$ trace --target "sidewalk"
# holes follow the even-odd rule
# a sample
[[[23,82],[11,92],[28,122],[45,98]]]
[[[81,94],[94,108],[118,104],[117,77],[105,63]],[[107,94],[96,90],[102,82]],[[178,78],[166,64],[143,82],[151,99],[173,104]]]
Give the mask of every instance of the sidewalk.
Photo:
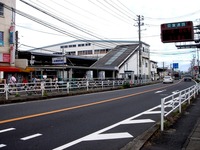
[[[161,133],[159,129],[158,132],[155,132],[151,139],[147,140],[144,146],[138,149],[143,150],[200,150],[200,96],[198,96],[186,109],[180,117],[170,128],[165,130]]]
[[[185,146],[186,144],[186,148],[182,149],[185,150],[199,150],[200,148],[200,118],[199,118],[196,125],[195,126],[193,130],[187,140]]]

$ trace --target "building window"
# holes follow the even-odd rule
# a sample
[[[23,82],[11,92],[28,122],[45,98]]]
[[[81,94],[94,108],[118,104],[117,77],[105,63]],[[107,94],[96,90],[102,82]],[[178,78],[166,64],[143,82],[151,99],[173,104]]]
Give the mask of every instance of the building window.
[[[90,43],[86,43],[86,46],[90,46],[92,44]]]
[[[148,67],[148,63],[146,61],[145,63],[145,67],[147,68]]]
[[[152,64],[152,68],[154,68],[154,64]]]
[[[0,46],[4,46],[4,32],[0,31]]]
[[[78,55],[88,55],[92,54],[92,50],[87,50],[83,51],[78,51]]]
[[[76,55],[76,52],[74,51],[70,51],[72,52],[66,52],[67,55]]]
[[[0,16],[4,16],[4,6],[1,2],[0,5]]]

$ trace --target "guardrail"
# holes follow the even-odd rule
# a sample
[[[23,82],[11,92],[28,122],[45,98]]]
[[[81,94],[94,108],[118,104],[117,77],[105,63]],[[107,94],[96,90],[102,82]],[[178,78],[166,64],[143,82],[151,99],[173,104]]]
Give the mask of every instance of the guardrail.
[[[65,93],[69,93],[73,91],[81,90],[85,90],[87,91],[97,89],[113,88],[121,86],[128,82],[128,83],[131,81],[125,80],[83,80],[81,81],[74,81],[50,82],[40,81],[33,83],[17,83],[13,85],[9,84],[0,84],[0,97],[5,97],[6,101],[7,100],[11,97],[16,97],[18,96],[23,97],[21,96],[36,95],[45,96],[45,94],[48,95],[49,93],[54,94]]]
[[[85,90],[86,91],[97,89],[114,88],[122,86],[128,83],[132,86],[135,85],[142,84],[146,84],[151,82],[153,81],[147,80],[142,80],[140,83],[135,81],[134,83],[131,83],[130,80],[123,80],[120,79],[116,80],[85,80],[65,81],[54,82],[50,81],[39,81],[32,83],[16,83],[15,85],[7,84],[0,84],[0,97],[4,97],[7,100],[12,97],[20,97],[32,95],[43,96],[52,95],[56,95],[68,93],[75,91]]]
[[[168,116],[169,114],[177,109],[179,110],[179,113],[181,113],[182,104],[186,102],[190,103],[191,98],[193,97],[195,98],[196,94],[197,96],[200,88],[199,84],[196,83],[196,85],[194,85],[188,88],[181,91],[174,92],[172,95],[166,97],[161,99],[161,131],[165,130],[164,129],[164,118]]]

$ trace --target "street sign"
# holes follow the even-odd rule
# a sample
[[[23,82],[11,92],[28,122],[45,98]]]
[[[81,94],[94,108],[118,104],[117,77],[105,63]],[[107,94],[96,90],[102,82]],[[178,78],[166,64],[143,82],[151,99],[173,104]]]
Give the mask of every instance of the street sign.
[[[173,63],[173,67],[174,69],[178,69],[179,68],[178,63]]]

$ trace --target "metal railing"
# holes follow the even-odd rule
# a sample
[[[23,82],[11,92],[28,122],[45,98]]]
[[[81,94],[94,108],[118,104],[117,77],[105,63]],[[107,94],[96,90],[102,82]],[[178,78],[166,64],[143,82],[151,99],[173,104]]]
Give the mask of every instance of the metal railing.
[[[81,80],[75,79],[77,80],[67,81],[62,81],[52,82],[52,80],[44,81],[40,81],[29,83],[17,83],[13,85],[9,84],[0,84],[0,97],[4,97],[7,100],[11,98],[12,97],[20,97],[32,95],[43,96],[54,95],[67,94],[71,92],[82,91],[98,90],[99,89],[114,88],[121,87],[127,83],[129,83],[131,86],[139,84],[136,82],[133,83],[129,80],[118,79],[116,80],[112,79],[104,80]],[[153,81],[147,80],[142,80],[142,82],[139,83],[141,84],[146,84],[151,82]]]
[[[200,87],[198,83],[196,83],[196,84],[188,88],[181,91],[174,92],[172,95],[166,97],[161,99],[161,131],[165,130],[164,129],[164,118],[168,116],[169,114],[178,109],[179,111],[179,113],[181,113],[182,105],[183,104],[186,102],[188,102],[188,104],[190,104],[190,100],[198,94]]]
[[[97,89],[114,88],[122,86],[126,83],[128,82],[129,83],[131,81],[127,80],[79,80],[75,81],[65,81],[55,82],[47,81],[49,82],[44,81],[40,81],[32,83],[17,83],[13,85],[9,84],[0,84],[0,97],[4,97],[7,100],[12,97],[16,97],[20,96],[20,97],[32,95],[36,95],[43,96],[47,95],[54,94],[58,95],[62,93],[69,93],[73,91],[78,91],[82,90],[83,91],[87,91]]]

